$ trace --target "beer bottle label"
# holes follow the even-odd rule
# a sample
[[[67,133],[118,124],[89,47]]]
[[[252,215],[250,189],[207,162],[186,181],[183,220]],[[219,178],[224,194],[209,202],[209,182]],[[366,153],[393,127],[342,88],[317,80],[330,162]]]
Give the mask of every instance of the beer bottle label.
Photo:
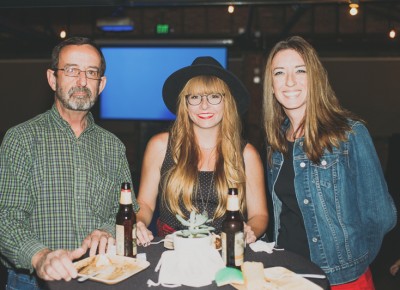
[[[224,264],[227,265],[227,240],[226,233],[223,232],[219,235],[221,236],[221,240],[222,252],[221,254]]]
[[[133,248],[132,246],[133,252],[133,256],[136,257],[137,253],[137,235],[136,224],[133,225],[132,235],[133,239],[132,238]]]
[[[119,203],[124,205],[128,205],[132,204],[132,202],[131,191],[129,190],[121,190],[120,201]]]
[[[116,228],[116,254],[119,255],[124,256],[124,226],[122,225],[118,225],[117,223]]]
[[[240,266],[243,264],[244,260],[244,253],[245,245],[244,234],[241,230],[240,232],[235,233],[235,245],[234,249],[235,257],[235,264],[236,266]]]
[[[222,251],[221,255],[225,265],[233,264],[233,262],[235,266],[240,266],[243,264],[244,260],[244,251],[245,247],[244,234],[241,230],[240,232],[235,233],[234,238],[234,246],[232,250],[233,250],[234,256],[233,260],[235,261],[229,261],[228,260],[228,250],[229,246],[227,244],[227,234],[223,232],[221,233],[221,237]]]
[[[232,211],[239,211],[239,200],[238,196],[229,196],[227,202],[227,210]]]

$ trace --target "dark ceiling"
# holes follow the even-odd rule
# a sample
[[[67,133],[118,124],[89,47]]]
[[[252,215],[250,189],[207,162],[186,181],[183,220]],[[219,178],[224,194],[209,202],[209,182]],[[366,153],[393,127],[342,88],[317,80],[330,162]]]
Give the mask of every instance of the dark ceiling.
[[[292,34],[301,34],[327,55],[388,56],[400,56],[400,47],[398,39],[388,39],[388,30],[392,27],[400,31],[400,1],[388,1],[382,0],[360,1],[360,13],[354,17],[348,14],[348,0],[339,1],[317,0],[312,1],[302,0],[293,1],[285,0],[221,1],[215,0],[202,1],[194,0],[177,0],[173,1],[153,0],[0,0],[0,58],[37,58],[48,57],[54,44],[60,41],[59,34],[60,30],[65,29],[69,35],[82,35],[103,41],[119,41],[125,43],[158,41],[165,43],[178,40],[193,41],[232,39],[232,51],[241,51],[249,50],[265,51],[276,41]],[[96,25],[98,19],[123,16],[131,18],[136,26],[133,32],[103,32]],[[158,23],[168,24],[170,28],[169,33],[165,35],[156,34],[155,28]],[[227,13],[227,4],[235,3],[236,7],[234,14]]]
[[[155,6],[159,7],[162,6],[187,6],[218,5],[279,5],[286,4],[290,5],[297,4],[324,4],[329,3],[334,4],[345,3],[349,3],[351,0],[233,0],[229,1],[223,0],[176,0],[172,1],[158,0],[2,0],[0,3],[0,7],[73,7],[96,6],[107,6],[144,7]],[[398,0],[357,0],[357,2],[366,3],[379,3],[398,2]]]
[[[344,0],[337,1],[327,0],[316,0],[312,1],[306,0],[250,0],[238,1],[202,0],[204,1],[196,0],[176,0],[172,1],[156,0],[78,0],[3,0],[0,3],[0,7],[73,7],[96,6],[123,6],[127,7],[154,6],[160,7],[161,6],[176,6],[209,5],[228,5],[232,4],[239,5],[254,5],[252,4],[263,5],[288,4],[311,3],[344,3],[348,1]],[[377,0],[376,2],[386,2],[388,1]]]

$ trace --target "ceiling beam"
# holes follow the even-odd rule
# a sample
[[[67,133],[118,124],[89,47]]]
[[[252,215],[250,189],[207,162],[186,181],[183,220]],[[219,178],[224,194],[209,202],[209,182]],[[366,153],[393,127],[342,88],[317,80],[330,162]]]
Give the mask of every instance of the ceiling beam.
[[[206,6],[221,5],[286,5],[309,4],[337,4],[341,3],[344,4],[348,3],[348,0],[229,0],[231,1],[223,0],[175,0],[171,1],[159,0],[0,0],[0,8],[23,8],[46,7],[76,7],[99,6],[117,6],[132,7],[139,6],[148,7],[153,6],[157,7],[164,6],[201,6],[208,5]],[[385,3],[396,2],[399,0],[360,0],[361,3]]]
[[[305,13],[310,7],[310,5],[297,5],[295,11],[295,12],[283,28],[281,33],[281,37],[283,37],[287,36],[290,32],[291,30]]]

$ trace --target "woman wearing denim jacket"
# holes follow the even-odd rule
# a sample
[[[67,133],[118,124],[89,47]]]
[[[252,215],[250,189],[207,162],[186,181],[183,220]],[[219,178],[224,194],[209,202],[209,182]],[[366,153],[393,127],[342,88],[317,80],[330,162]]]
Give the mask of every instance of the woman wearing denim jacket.
[[[267,166],[269,191],[272,195],[275,219],[274,238],[277,245],[306,257],[318,265],[325,271],[333,289],[375,289],[369,266],[378,253],[384,236],[396,224],[396,209],[387,188],[379,160],[370,136],[362,121],[341,107],[329,83],[326,72],[312,46],[300,37],[295,36],[276,44],[268,57],[265,74],[264,87],[264,121],[268,146],[268,159]]]

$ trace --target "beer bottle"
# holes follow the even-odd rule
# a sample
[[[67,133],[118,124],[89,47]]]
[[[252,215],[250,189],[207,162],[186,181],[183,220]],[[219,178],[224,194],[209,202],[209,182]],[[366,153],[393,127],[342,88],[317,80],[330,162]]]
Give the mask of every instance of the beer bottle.
[[[136,217],[135,213],[133,209],[131,191],[131,187],[129,182],[122,183],[121,190],[119,210],[116,217],[116,251],[117,255],[125,256],[130,257],[136,257],[137,252],[136,235]]]
[[[228,267],[240,268],[244,261],[244,250],[245,246],[244,233],[244,227],[243,220],[241,214],[239,210],[238,188],[229,188],[228,191],[227,207],[226,216],[222,224],[221,240],[222,242],[222,257],[225,264]]]

